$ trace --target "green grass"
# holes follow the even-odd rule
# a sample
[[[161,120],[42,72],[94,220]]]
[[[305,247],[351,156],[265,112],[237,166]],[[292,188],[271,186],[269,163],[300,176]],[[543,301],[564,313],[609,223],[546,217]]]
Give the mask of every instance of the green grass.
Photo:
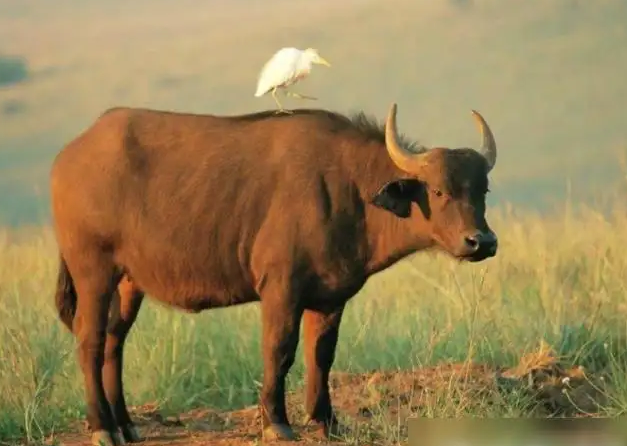
[[[592,371],[609,373],[612,386],[610,403],[600,413],[612,416],[622,414],[627,407],[627,371],[622,349],[626,330],[625,277],[627,273],[627,259],[622,251],[627,242],[627,215],[622,205],[611,218],[590,210],[557,212],[552,217],[492,209],[489,217],[502,242],[498,257],[478,265],[459,264],[443,255],[419,254],[374,277],[351,303],[342,325],[335,371],[363,372],[372,370],[420,367],[442,362],[472,360],[507,366],[514,365],[522,355],[535,349],[543,338],[571,362],[585,365]],[[49,229],[33,229],[2,233],[0,240],[0,378],[0,440],[24,435],[35,439],[65,428],[84,414],[82,387],[72,339],[57,320],[52,303],[56,266],[55,244]],[[144,306],[126,348],[125,379],[130,404],[157,401],[167,413],[202,406],[230,409],[255,403],[261,374],[259,308],[255,305],[207,312],[192,316],[151,303]],[[453,386],[422,411],[425,416],[531,416],[523,401],[515,398],[493,407],[487,404],[454,405],[465,396]],[[300,386],[304,370],[300,356],[290,375],[291,389]],[[393,426],[378,425],[372,424],[380,432],[399,435]]]

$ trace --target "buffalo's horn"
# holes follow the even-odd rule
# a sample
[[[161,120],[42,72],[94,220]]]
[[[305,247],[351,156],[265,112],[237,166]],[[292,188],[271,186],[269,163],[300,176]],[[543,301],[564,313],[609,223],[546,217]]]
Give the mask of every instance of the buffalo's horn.
[[[488,166],[488,171],[492,170],[496,162],[497,152],[496,143],[492,132],[486,121],[478,111],[472,110],[473,116],[479,127],[482,137],[482,144],[479,151],[486,159]]]
[[[390,157],[397,167],[406,172],[410,173],[414,173],[419,170],[423,162],[422,154],[418,154],[411,152],[404,148],[399,144],[397,130],[396,120],[397,104],[393,103],[387,117],[385,132],[385,140],[387,149]]]

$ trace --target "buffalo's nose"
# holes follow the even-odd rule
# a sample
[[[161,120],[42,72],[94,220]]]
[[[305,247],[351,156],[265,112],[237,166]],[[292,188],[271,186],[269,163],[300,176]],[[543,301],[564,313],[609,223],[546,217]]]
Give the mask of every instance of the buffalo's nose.
[[[497,240],[494,234],[490,232],[486,233],[482,232],[479,232],[474,234],[464,236],[464,242],[466,247],[470,252],[474,253],[479,251],[483,251],[493,253],[496,251],[497,245]]]
[[[464,239],[467,248],[468,248],[473,252],[478,250],[480,245],[481,235],[479,234],[474,234],[476,235],[466,236]]]

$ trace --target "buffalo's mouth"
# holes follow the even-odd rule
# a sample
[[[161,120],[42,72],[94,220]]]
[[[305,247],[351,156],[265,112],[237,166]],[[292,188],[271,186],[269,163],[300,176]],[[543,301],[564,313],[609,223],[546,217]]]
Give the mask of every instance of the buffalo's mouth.
[[[479,262],[491,257],[492,257],[496,254],[480,253],[475,253],[475,254],[463,256],[459,257],[460,260],[465,261],[472,263]]]
[[[472,263],[479,262],[484,260],[495,256],[497,252],[497,244],[489,244],[491,245],[480,246],[476,251],[469,253],[468,252],[460,254],[454,256],[461,261],[466,261]]]

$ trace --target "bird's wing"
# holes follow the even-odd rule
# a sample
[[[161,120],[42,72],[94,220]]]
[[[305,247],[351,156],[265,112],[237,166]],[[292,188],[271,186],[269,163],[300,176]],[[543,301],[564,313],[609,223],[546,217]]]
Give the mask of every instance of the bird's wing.
[[[283,84],[293,79],[296,74],[296,68],[302,52],[295,48],[283,48],[274,54],[272,58],[264,65],[259,76],[255,96],[262,96],[273,88]]]

